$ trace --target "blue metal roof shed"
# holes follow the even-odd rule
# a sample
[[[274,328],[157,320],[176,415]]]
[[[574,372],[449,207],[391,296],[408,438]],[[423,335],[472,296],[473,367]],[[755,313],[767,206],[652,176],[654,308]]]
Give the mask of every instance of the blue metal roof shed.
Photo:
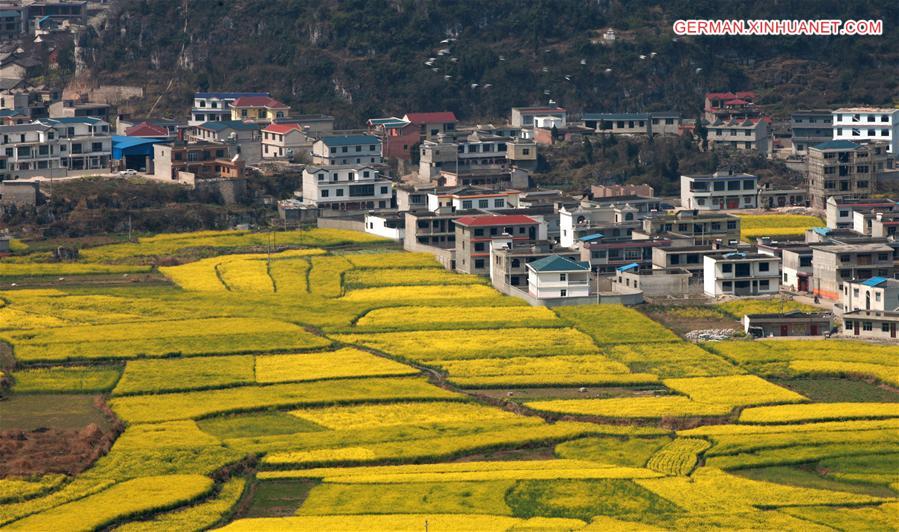
[[[152,159],[154,155],[153,145],[168,142],[167,140],[163,139],[140,137],[112,136],[112,158],[115,160],[121,160],[126,157],[149,157]]]
[[[875,287],[883,283],[888,281],[888,279],[884,277],[872,277],[862,282],[861,284],[872,287]]]

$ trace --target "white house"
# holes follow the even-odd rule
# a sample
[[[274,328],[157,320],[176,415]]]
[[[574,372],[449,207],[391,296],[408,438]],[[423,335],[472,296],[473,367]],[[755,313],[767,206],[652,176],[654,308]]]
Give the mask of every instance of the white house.
[[[188,126],[196,126],[206,122],[230,120],[232,115],[230,106],[238,99],[242,97],[259,97],[270,96],[269,92],[197,92],[194,97],[194,101]]]
[[[298,157],[303,153],[311,151],[313,143],[312,139],[308,137],[301,124],[293,122],[285,123],[272,123],[262,129],[261,134],[262,155],[263,159],[288,159]]]
[[[585,297],[589,296],[590,266],[588,262],[574,260],[557,255],[551,255],[527,264],[528,274],[528,288],[530,296],[541,299]]]
[[[899,147],[899,109],[890,108],[857,107],[855,108],[841,108],[834,111],[832,124],[833,140],[847,140],[858,143],[872,141],[886,142],[888,146],[887,151],[896,154]]]
[[[372,135],[334,135],[332,136],[325,136],[313,143],[313,164],[322,166],[379,164],[383,162],[381,148],[381,142],[379,138]]]
[[[748,296],[775,294],[779,291],[781,258],[757,253],[732,252],[721,254],[705,255],[703,259],[704,293],[709,296],[714,297],[725,295]]]
[[[681,204],[684,208],[698,210],[751,209],[757,208],[758,186],[758,178],[753,175],[741,173],[735,173],[729,170],[720,170],[711,175],[682,175],[680,187],[681,197]]]
[[[365,214],[364,222],[365,226],[365,232],[368,233],[397,241],[402,241],[405,235],[405,215],[402,213],[380,213],[370,212]]]
[[[858,310],[871,310],[895,312],[899,312],[899,280],[882,277],[873,277],[866,280],[844,282],[842,286],[841,302],[843,309],[847,312]]]
[[[359,165],[340,165],[327,167],[307,166],[303,172],[303,204],[318,206],[321,214],[327,209],[339,211],[362,211],[374,209],[388,209],[392,207],[394,195],[393,184],[390,180],[384,179],[373,166]]]
[[[450,189],[435,190],[427,194],[428,210],[435,211],[442,207],[450,207],[452,211],[477,209],[487,211],[518,208],[519,204],[520,191],[513,189],[500,190],[496,191],[485,188],[473,187],[458,187]]]

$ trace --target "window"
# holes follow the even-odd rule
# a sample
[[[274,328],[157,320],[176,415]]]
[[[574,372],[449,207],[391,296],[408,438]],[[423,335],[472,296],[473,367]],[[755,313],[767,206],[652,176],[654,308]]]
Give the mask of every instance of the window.
[[[369,145],[369,151],[375,151],[376,146],[374,145]]]
[[[489,206],[489,200],[485,199],[482,199],[478,201],[478,204],[479,208],[488,208]]]
[[[467,210],[472,208],[472,200],[463,200],[462,203],[462,208]],[[479,231],[483,232],[481,231],[483,230],[477,230],[476,229],[476,233]]]
[[[477,268],[484,268],[484,259],[475,259],[474,263],[474,267]]]
[[[727,188],[729,191],[740,190],[740,181],[728,181],[727,184]]]
[[[785,285],[788,281],[788,277],[787,274],[783,274],[783,282]]]
[[[560,297],[567,297],[567,290],[563,289],[561,290],[560,291]]]
[[[759,264],[759,271],[764,272],[770,271],[770,263],[766,262],[762,262],[760,263]]]
[[[387,194],[388,192],[388,188],[387,186],[384,186],[380,187],[380,193],[383,194]]]
[[[732,282],[730,281],[724,281],[722,284],[722,288],[724,291],[728,291],[732,290]]]
[[[863,330],[866,331],[871,331],[873,330],[873,326],[872,322],[868,321],[864,321],[866,322],[863,322]]]
[[[321,197],[329,197],[330,194],[329,190],[325,189],[321,191]]]
[[[737,227],[737,222],[735,221],[728,221],[727,224],[727,229],[730,230],[735,230]]]
[[[763,280],[759,281],[759,290],[768,290],[770,285],[768,280]]]
[[[887,322],[883,322],[881,325],[881,331],[886,333],[890,331],[890,327],[888,323]]]
[[[530,149],[528,148],[524,148],[522,151],[523,155],[529,155],[530,151]]]
[[[484,234],[484,230],[480,228],[476,228],[474,231],[474,235],[477,236],[483,236]]]
[[[845,323],[845,329],[848,330],[853,328],[853,322],[850,320],[846,320]]]
[[[755,188],[755,181],[753,180],[744,180],[743,182],[743,186],[744,190],[751,190]]]
[[[340,188],[341,189],[336,189],[336,196],[341,197],[344,195],[344,189]]]
[[[559,274],[559,281],[567,281],[567,275],[568,274],[563,273]]]
[[[722,272],[725,273],[731,273],[733,270],[733,265],[728,263],[729,264],[722,264]]]
[[[504,200],[502,199],[495,199],[494,202],[494,207],[499,208],[505,207],[504,206]]]

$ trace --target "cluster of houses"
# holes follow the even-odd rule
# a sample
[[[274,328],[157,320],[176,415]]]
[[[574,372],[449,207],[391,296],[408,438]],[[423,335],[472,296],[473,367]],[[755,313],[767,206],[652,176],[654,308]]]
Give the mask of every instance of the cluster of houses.
[[[702,117],[688,120],[677,113],[584,113],[575,117],[557,105],[512,108],[508,122],[500,124],[462,124],[452,112],[410,112],[400,116],[371,118],[361,130],[338,130],[331,115],[292,114],[291,107],[265,92],[196,92],[188,121],[116,115],[113,128],[111,106],[74,99],[48,100],[48,116],[36,116],[28,110],[38,96],[12,91],[0,92],[0,176],[0,202],[29,202],[36,192],[35,176],[60,177],[109,171],[138,172],[152,179],[196,187],[215,186],[227,197],[238,198],[252,168],[271,164],[302,173],[302,188],[277,204],[282,223],[356,229],[396,240],[409,250],[432,253],[448,270],[487,276],[497,289],[541,306],[604,302],[634,304],[647,300],[764,296],[786,291],[830,302],[845,335],[895,338],[899,320],[899,206],[895,201],[871,198],[879,179],[892,170],[899,110],[847,108],[828,112],[794,113],[794,151],[802,156],[808,177],[806,187],[772,189],[753,175],[723,168],[709,175],[681,175],[679,198],[659,198],[648,185],[597,185],[579,195],[533,187],[532,176],[537,167],[538,151],[553,143],[606,135],[645,136],[695,134],[700,127],[709,149],[733,149],[772,155],[771,120],[761,114],[752,91],[708,93]],[[740,210],[806,206],[826,213],[827,224],[796,238],[760,238],[756,243],[742,242]],[[833,328],[830,316],[747,317],[746,329],[763,335],[826,334]]]

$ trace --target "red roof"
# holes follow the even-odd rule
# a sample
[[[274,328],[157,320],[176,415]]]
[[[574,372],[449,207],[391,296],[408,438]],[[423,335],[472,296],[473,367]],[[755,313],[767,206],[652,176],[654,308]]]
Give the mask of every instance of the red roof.
[[[746,105],[750,103],[748,101],[740,99],[731,99],[733,100],[728,100],[723,103],[726,105]]]
[[[736,92],[712,92],[706,93],[706,99],[737,99],[754,100],[756,95],[753,91],[738,91]]]
[[[414,124],[436,123],[457,122],[457,119],[453,112],[425,112],[423,113],[407,113],[404,118],[408,121]]]
[[[490,226],[524,224],[537,224],[537,221],[527,216],[521,215],[479,215],[475,216],[466,216],[458,218],[454,223],[458,225],[469,226]]]
[[[288,133],[293,130],[298,130],[302,132],[303,128],[297,123],[292,122],[290,123],[272,123],[263,129],[263,131],[275,133],[284,134]]]
[[[125,129],[125,136],[146,137],[152,137],[169,136],[169,133],[167,129],[157,125],[147,122],[142,122]]]
[[[268,96],[242,96],[235,100],[231,107],[256,107],[279,108],[284,108],[289,107],[285,104]]]

